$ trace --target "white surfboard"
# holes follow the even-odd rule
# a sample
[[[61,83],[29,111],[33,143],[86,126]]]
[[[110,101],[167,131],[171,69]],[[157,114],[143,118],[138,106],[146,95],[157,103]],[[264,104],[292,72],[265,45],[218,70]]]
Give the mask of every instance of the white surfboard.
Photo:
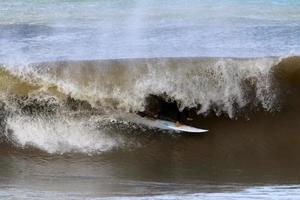
[[[206,132],[209,131],[205,129],[201,129],[185,125],[181,124],[178,126],[176,123],[164,120],[160,120],[158,119],[153,121],[153,125],[158,128],[172,130],[185,132],[198,133]]]
[[[138,124],[142,124],[147,126],[151,128],[157,128],[166,130],[170,130],[180,132],[200,133],[206,132],[209,130],[203,129],[201,129],[185,125],[181,124],[180,126],[176,126],[176,123],[170,121],[157,119],[151,119],[144,117],[139,116],[135,114],[122,114],[117,117],[115,117],[120,119],[123,121],[132,122]]]

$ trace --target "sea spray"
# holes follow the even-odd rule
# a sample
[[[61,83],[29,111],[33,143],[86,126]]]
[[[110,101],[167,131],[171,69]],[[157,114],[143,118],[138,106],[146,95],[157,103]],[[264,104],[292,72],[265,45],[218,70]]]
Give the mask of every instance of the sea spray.
[[[40,63],[32,64],[30,68],[30,80],[48,87],[55,87],[57,91],[63,94],[68,95],[76,99],[87,101],[92,105],[96,107],[108,107],[112,109],[135,112],[139,111],[143,111],[145,104],[145,98],[151,94],[160,96],[164,96],[167,100],[176,101],[181,109],[198,107],[198,114],[205,114],[212,111],[219,115],[225,113],[230,117],[234,117],[236,112],[251,104],[262,107],[263,109],[271,111],[276,104],[276,90],[273,83],[273,76],[271,68],[280,61],[280,58],[266,58],[244,59],[222,58],[164,58],[160,59],[135,59],[88,61],[69,61],[46,63]]]
[[[13,115],[7,118],[7,127],[6,136],[18,146],[23,147],[21,148],[32,147],[37,148],[45,151],[49,153],[57,153],[61,154],[64,153],[77,152],[91,154],[104,152],[120,147],[124,144],[123,140],[121,136],[113,136],[108,134],[103,130],[97,128],[97,123],[101,123],[101,119],[89,118],[84,119],[83,117],[78,118],[78,119],[66,116],[57,116],[52,118],[39,116],[32,117],[24,115]]]

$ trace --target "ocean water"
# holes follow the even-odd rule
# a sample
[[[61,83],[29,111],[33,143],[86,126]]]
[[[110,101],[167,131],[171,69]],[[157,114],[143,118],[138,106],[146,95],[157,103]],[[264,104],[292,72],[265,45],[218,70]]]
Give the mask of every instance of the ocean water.
[[[296,0],[224,0],[220,1],[146,0],[0,0],[0,198],[5,199],[298,199],[300,195],[300,161],[299,157],[300,145],[300,104],[300,2]],[[137,113],[147,110],[147,105],[160,99],[166,107],[160,117],[173,121],[177,109],[183,113],[182,123],[210,130],[204,134],[193,134],[164,131],[140,124]]]
[[[53,0],[49,1],[37,0],[30,1],[18,0],[14,1],[2,0],[0,4],[0,24],[1,28],[0,37],[0,60],[6,62],[24,62],[73,59],[80,60],[93,59],[155,57],[196,57],[200,56],[219,57],[249,57],[280,56],[299,53],[300,49],[299,42],[300,29],[299,2],[295,0],[278,1],[273,0],[261,1],[242,1],[236,0],[208,1],[194,0],[189,2],[181,0],[170,1],[124,0],[113,0],[57,1]]]

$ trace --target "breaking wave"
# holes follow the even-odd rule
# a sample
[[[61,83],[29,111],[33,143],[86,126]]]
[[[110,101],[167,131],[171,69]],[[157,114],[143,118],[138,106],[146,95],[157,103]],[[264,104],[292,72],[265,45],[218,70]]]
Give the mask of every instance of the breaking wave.
[[[190,109],[196,112],[198,116],[226,116],[230,118],[236,118],[249,112],[260,110],[264,112],[271,112],[278,111],[282,105],[282,92],[288,91],[283,89],[287,84],[289,88],[299,86],[299,57],[280,58],[275,56],[266,58],[249,58],[245,59],[225,58],[163,58],[141,59],[102,60],[92,61],[67,61],[36,63],[24,65],[2,65],[0,73],[0,91],[2,127],[5,137],[22,147],[33,146],[51,153],[81,152],[88,153],[107,151],[129,143],[124,136],[109,134],[107,130],[98,125],[109,124],[112,120],[107,117],[116,112],[139,112],[145,110],[146,100],[149,95],[155,95],[167,102],[175,102],[180,110]]]
[[[10,93],[25,95],[40,95],[46,92],[57,99],[66,98],[68,95],[77,100],[87,101],[92,107],[96,107],[116,109],[127,111],[139,111],[144,109],[145,99],[149,94],[163,96],[167,100],[172,100],[177,102],[181,109],[188,108],[198,107],[198,114],[208,113],[213,107],[216,114],[223,112],[228,114],[232,118],[236,109],[242,108],[250,103],[256,103],[261,104],[264,109],[271,110],[276,99],[272,82],[272,77],[271,68],[279,62],[280,58],[235,59],[199,58],[172,58],[168,59],[139,59],[117,60],[91,61],[68,61],[49,63],[38,63],[25,66],[6,66],[4,70],[10,70],[4,72],[6,77],[10,75],[10,82],[7,86]]]

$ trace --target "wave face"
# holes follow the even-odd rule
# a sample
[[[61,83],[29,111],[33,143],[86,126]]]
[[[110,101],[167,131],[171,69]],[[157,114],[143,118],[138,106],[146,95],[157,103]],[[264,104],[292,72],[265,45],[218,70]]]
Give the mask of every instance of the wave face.
[[[281,92],[279,85],[281,80],[278,75],[282,74],[279,69],[286,68],[279,66],[287,61],[277,58],[235,59],[231,58],[155,58],[151,59],[133,59],[82,61],[69,61],[34,63],[27,65],[3,65],[1,71],[1,98],[3,114],[3,128],[7,139],[22,147],[33,146],[51,153],[82,152],[89,153],[106,151],[133,144],[125,135],[112,135],[107,127],[115,123],[114,113],[137,112],[145,110],[146,100],[149,95],[159,96],[166,102],[173,102],[177,104],[180,110],[191,109],[196,112],[198,116],[226,116],[230,118],[237,118],[259,110],[269,112],[278,111],[281,105],[279,99]]]

